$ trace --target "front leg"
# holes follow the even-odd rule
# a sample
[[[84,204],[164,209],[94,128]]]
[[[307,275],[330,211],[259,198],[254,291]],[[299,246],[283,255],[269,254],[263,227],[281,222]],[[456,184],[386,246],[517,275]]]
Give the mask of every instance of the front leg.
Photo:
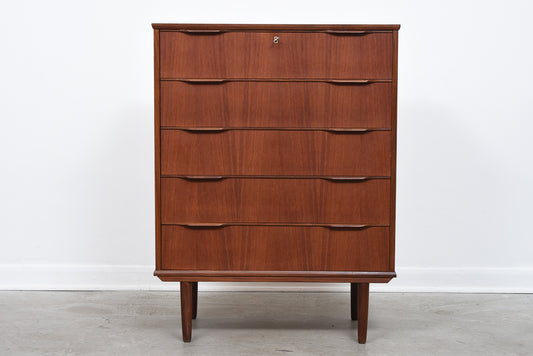
[[[192,325],[193,305],[192,282],[180,282],[181,311],[182,327],[182,334],[184,342],[191,342]]]
[[[369,294],[369,283],[359,283],[358,286],[357,314],[358,320],[358,326],[357,324],[358,332],[358,343],[362,344],[366,343],[367,331],[368,316]]]

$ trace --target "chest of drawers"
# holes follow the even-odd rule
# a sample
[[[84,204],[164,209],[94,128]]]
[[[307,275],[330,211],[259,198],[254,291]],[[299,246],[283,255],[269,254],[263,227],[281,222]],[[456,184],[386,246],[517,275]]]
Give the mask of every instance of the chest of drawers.
[[[191,339],[192,319],[196,318],[198,281],[342,282],[351,284],[351,318],[358,321],[358,341],[366,342],[369,283],[385,283],[395,277],[394,266],[397,59],[398,25],[226,25],[154,24],[155,54],[155,150],[156,274],[161,280],[180,282],[183,339],[187,342]]]

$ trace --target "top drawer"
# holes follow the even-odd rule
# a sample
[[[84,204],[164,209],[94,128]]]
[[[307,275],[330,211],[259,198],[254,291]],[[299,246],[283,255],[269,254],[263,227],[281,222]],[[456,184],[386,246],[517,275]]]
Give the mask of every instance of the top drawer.
[[[393,57],[393,38],[391,32],[374,32],[359,34],[345,34],[322,32],[211,32],[199,33],[171,32],[161,31],[160,36],[160,78],[303,78],[326,79],[392,79]]]

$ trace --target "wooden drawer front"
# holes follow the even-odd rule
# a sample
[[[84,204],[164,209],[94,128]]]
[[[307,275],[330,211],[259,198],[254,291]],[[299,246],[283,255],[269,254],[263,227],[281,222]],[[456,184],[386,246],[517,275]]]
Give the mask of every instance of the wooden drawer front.
[[[195,84],[178,81],[161,81],[161,126],[188,127],[269,127],[310,128],[338,127],[357,128],[391,128],[391,103],[392,87],[390,83],[375,83],[362,85],[344,84],[334,84],[327,82],[292,82],[244,81],[203,84]]]
[[[310,179],[228,178],[217,181],[190,180],[178,178],[161,178],[161,215],[163,224],[184,223],[223,223],[227,222],[250,223],[314,223],[361,224],[389,224],[390,196],[390,183],[388,179],[375,179],[359,182],[339,182],[322,179]]]
[[[241,130],[232,130],[215,133],[195,133],[179,130],[161,130],[161,175],[347,175],[390,176],[391,140],[390,131],[374,131],[361,134],[343,134],[320,131]]]
[[[217,229],[192,229],[180,226],[163,226],[162,235],[162,268],[173,270],[263,270],[324,271],[388,271],[388,241],[389,227],[374,227],[361,230],[332,230],[322,227],[268,226],[229,226]]]
[[[285,32],[281,33],[267,32],[228,32],[224,33],[195,35],[179,32],[160,32],[160,77],[165,78],[331,78],[392,79],[393,58],[392,51],[393,43],[392,33],[369,33],[364,35],[342,36],[325,33]],[[274,36],[279,36],[279,44],[273,43]]]

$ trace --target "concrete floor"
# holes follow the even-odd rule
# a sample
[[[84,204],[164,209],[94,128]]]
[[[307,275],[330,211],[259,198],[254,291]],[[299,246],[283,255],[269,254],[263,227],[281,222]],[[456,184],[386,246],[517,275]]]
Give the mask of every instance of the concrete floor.
[[[0,355],[223,355],[495,355],[533,355],[533,295],[431,294],[371,293],[367,345],[359,345],[356,340],[356,323],[349,320],[349,293],[255,293],[199,292],[198,320],[193,321],[193,335],[191,344],[182,344],[178,292],[0,292]]]

